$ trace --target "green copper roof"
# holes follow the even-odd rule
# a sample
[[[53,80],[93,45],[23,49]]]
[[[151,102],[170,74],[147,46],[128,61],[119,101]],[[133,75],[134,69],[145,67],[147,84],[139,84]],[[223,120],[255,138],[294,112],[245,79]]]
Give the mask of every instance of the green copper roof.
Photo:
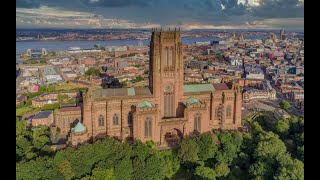
[[[185,102],[191,104],[196,104],[200,102],[198,100],[193,98],[190,98]]]
[[[190,85],[184,85],[184,93],[189,93],[204,92],[210,92],[214,91],[214,88],[212,84],[192,84]]]
[[[154,107],[154,105],[147,101],[144,101],[140,103],[136,106],[139,108],[150,107]]]
[[[128,96],[134,96],[135,94],[135,89],[131,87],[132,88],[128,88],[127,90],[128,94]]]
[[[76,126],[73,128],[72,127],[72,131],[77,133],[82,132],[86,130],[86,127],[80,122],[78,122]]]

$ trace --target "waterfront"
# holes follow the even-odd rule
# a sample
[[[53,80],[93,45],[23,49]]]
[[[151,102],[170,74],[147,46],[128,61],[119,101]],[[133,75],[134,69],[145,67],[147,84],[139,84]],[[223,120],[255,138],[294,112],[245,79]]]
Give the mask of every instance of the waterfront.
[[[140,40],[118,40],[96,41],[91,41],[85,40],[83,41],[16,41],[16,52],[19,53],[24,53],[29,49],[37,49],[46,48],[48,52],[53,51],[64,51],[71,47],[89,48],[93,48],[95,44],[99,44],[102,46],[122,46],[139,45]],[[182,42],[185,44],[190,44],[196,42],[204,42],[220,40],[220,38],[216,37],[210,37],[206,38],[182,38]],[[260,39],[265,38],[264,36],[245,36],[245,39]],[[144,39],[146,40],[141,40],[143,43],[143,45],[149,45],[150,41],[150,39]],[[19,63],[18,58],[19,60],[19,55],[16,55],[16,63]]]

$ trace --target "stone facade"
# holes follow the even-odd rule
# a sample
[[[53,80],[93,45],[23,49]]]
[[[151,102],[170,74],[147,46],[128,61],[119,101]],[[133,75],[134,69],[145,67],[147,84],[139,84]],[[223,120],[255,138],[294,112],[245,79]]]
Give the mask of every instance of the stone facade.
[[[204,84],[184,85],[184,75],[183,52],[181,39],[179,31],[170,31],[168,32],[153,30],[150,44],[149,87],[139,88],[102,89],[96,90],[90,87],[87,93],[83,93],[84,98],[83,111],[83,124],[86,128],[86,132],[76,133],[72,133],[72,142],[81,143],[89,139],[95,139],[108,136],[115,137],[122,139],[139,139],[143,141],[151,140],[161,145],[168,145],[172,140],[181,138],[186,135],[192,135],[197,131],[201,133],[219,129],[226,130],[236,130],[242,127],[241,122],[241,111],[242,95],[239,87],[235,84]]]
[[[72,124],[76,121],[81,121],[82,118],[81,109],[78,105],[77,107],[66,107],[58,109],[55,115],[55,126],[59,128],[60,133],[65,134],[67,134],[70,130]]]
[[[31,123],[32,127],[35,127],[41,125],[49,127],[53,124],[54,120],[53,113],[53,111],[49,110],[47,111],[41,111],[37,114],[31,119]]]

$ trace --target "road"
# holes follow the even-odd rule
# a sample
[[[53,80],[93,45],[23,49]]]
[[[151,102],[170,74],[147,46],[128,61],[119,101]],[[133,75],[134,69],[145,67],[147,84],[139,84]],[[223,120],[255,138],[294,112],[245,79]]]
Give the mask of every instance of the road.
[[[282,100],[285,100],[289,102],[291,106],[289,110],[288,110],[289,112],[294,114],[300,116],[304,115],[304,113],[300,111],[300,110],[296,108],[294,104],[290,101],[288,101],[286,97],[285,98],[284,94],[280,93],[280,91],[278,87],[273,84],[272,83],[272,87],[276,90],[276,97],[279,99],[277,100],[279,104]]]

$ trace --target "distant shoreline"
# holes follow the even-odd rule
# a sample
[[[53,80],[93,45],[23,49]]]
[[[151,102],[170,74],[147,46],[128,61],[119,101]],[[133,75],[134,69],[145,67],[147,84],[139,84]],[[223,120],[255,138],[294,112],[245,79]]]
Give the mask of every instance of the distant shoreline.
[[[16,42],[46,42],[61,41],[103,41],[118,40],[140,40],[138,39],[112,39],[102,40],[96,39],[98,40],[93,40],[79,39],[81,40],[77,39],[73,40],[69,40],[65,39],[67,40],[16,40]],[[147,39],[142,39],[145,40],[151,39],[149,38]]]

